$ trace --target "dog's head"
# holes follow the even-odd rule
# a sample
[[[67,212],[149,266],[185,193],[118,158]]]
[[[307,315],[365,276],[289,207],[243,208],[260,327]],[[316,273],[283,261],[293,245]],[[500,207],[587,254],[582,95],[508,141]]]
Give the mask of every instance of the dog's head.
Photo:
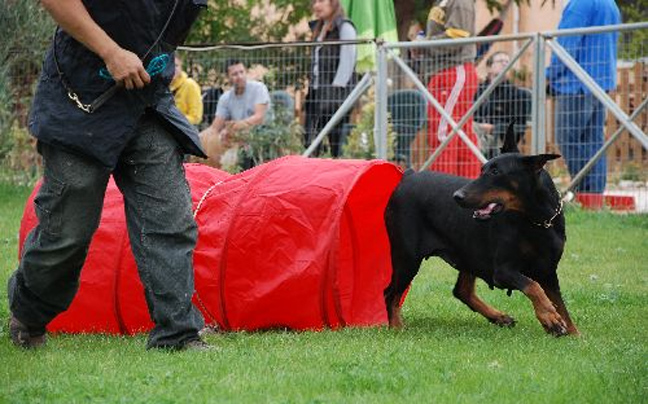
[[[560,158],[558,154],[543,154],[531,156],[524,156],[520,154],[514,137],[513,122],[508,127],[504,143],[501,149],[502,154],[488,161],[482,168],[480,176],[455,192],[453,198],[461,207],[474,209],[473,217],[480,220],[486,220],[504,211],[511,210],[525,213],[532,202],[538,195],[537,190],[542,187],[546,188],[550,192],[556,192],[553,183],[543,168],[548,161]]]

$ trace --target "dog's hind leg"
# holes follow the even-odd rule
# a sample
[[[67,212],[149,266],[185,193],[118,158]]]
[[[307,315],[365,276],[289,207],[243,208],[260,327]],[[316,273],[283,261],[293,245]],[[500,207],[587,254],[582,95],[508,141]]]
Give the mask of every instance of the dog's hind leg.
[[[390,284],[384,291],[384,295],[390,328],[403,328],[403,323],[401,312],[401,305],[403,296],[419,269],[422,260],[410,254],[404,254],[392,249],[392,264],[393,270]]]
[[[491,322],[500,326],[504,326],[511,327],[515,325],[515,320],[508,315],[490,306],[481,300],[475,293],[475,285],[476,277],[468,272],[460,271],[457,281],[453,290],[453,295],[465,304],[472,310],[479,313],[485,317]]]

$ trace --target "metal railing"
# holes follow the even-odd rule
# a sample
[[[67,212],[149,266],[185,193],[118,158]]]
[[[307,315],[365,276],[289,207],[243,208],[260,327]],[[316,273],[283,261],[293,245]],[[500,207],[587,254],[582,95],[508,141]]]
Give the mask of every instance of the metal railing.
[[[279,93],[290,100],[291,135],[303,143],[301,148],[279,148],[277,153],[295,153],[314,157],[321,146],[333,141],[332,133],[344,133],[340,142],[366,147],[366,155],[354,154],[347,147],[341,157],[373,157],[392,160],[419,170],[436,169],[442,156],[456,147],[465,148],[466,156],[479,164],[495,151],[488,149],[485,140],[497,139],[499,128],[484,130],[492,126],[488,119],[521,119],[520,144],[525,153],[562,152],[555,130],[556,113],[553,109],[556,99],[547,96],[545,70],[549,63],[549,52],[566,67],[607,111],[605,141],[596,147],[577,172],[569,172],[565,164],[556,165],[552,173],[563,191],[577,190],[599,161],[607,159],[608,189],[612,189],[627,178],[643,184],[644,199],[648,199],[648,110],[648,43],[636,43],[640,33],[648,32],[648,22],[546,32],[444,40],[390,43],[379,41],[353,41],[354,46],[370,47],[376,56],[373,70],[357,74],[343,98],[335,100],[337,108],[327,114],[307,143],[304,134],[309,112],[306,106],[311,77],[311,63],[316,45],[312,42],[226,45],[180,48],[178,53],[185,60],[185,69],[205,90],[216,89],[218,95],[229,88],[225,60],[239,58],[249,67],[249,76],[266,84],[271,94]],[[475,94],[461,107],[462,114],[456,114],[430,84],[426,69],[437,63],[447,68],[454,50],[465,46],[488,47],[487,57],[503,50],[510,61],[497,72],[483,62],[473,63],[482,81],[466,78],[465,87]],[[605,34],[618,33],[619,63],[615,80],[619,87],[613,91],[604,90],[588,72],[588,66],[581,65],[560,42],[561,38]],[[519,88],[529,95],[529,109],[523,114],[506,110],[499,115],[492,112],[499,107],[495,101],[504,94],[502,88]],[[35,78],[32,70],[29,77],[10,77],[2,91],[25,94],[12,108],[24,117]],[[423,116],[414,114],[415,105],[394,106],[395,94],[405,92],[417,94]],[[201,128],[209,125],[218,97],[205,101],[207,114]],[[448,126],[445,137],[436,139],[433,126]],[[405,130],[413,132],[395,150]],[[341,41],[323,45],[340,47],[351,42]],[[511,98],[511,105],[521,104],[522,100]],[[404,149],[406,157],[403,162],[399,158]],[[276,125],[272,130],[282,135]]]
[[[377,105],[386,110],[386,94],[393,93],[412,87],[423,95],[428,105],[428,120],[432,114],[438,114],[450,127],[448,136],[438,145],[431,145],[432,133],[425,133],[426,129],[422,128],[416,152],[427,158],[417,160],[413,167],[419,170],[429,169],[456,136],[464,147],[481,162],[485,162],[484,151],[468,134],[476,114],[497,91],[499,86],[515,71],[531,72],[520,81],[531,91],[531,114],[525,150],[530,153],[543,153],[548,148],[559,152],[563,148],[575,146],[558,143],[552,122],[561,111],[551,111],[552,100],[547,100],[545,68],[548,64],[547,54],[550,50],[556,59],[565,65],[582,86],[602,104],[608,116],[607,123],[617,121],[620,126],[612,133],[606,131],[606,142],[587,157],[588,161],[576,172],[571,172],[568,180],[559,184],[563,191],[578,191],[579,185],[600,159],[604,159],[625,131],[632,137],[625,141],[638,143],[642,151],[633,155],[634,160],[628,166],[638,166],[634,176],[642,180],[639,191],[643,193],[642,200],[646,199],[646,178],[648,171],[648,143],[645,108],[647,103],[648,89],[645,83],[648,79],[648,44],[641,44],[638,54],[623,53],[624,63],[636,66],[641,76],[635,75],[633,97],[632,103],[624,108],[617,102],[630,87],[609,91],[604,90],[586,70],[596,69],[601,60],[592,60],[589,65],[581,65],[560,43],[558,38],[616,33],[622,35],[618,42],[619,54],[634,33],[648,30],[648,22],[621,25],[488,37],[395,43],[378,43],[378,66],[390,63],[395,69],[389,76],[394,83],[396,75],[406,77],[405,84],[398,88],[389,88],[389,80],[376,80]],[[393,49],[426,51],[434,55],[436,49],[459,49],[466,46],[506,44],[512,42],[516,44],[508,54],[510,61],[505,68],[491,75],[487,85],[483,85],[471,104],[462,108],[466,112],[459,116],[452,116],[443,100],[436,99],[430,86],[421,79],[421,73],[415,72],[411,62],[402,56],[391,54]],[[385,139],[389,119],[376,111],[376,139]],[[376,147],[379,158],[388,158],[383,148]],[[441,57],[427,62],[448,65]],[[643,116],[643,124],[635,123],[636,119]],[[588,51],[596,56],[597,48]],[[579,131],[579,127],[572,127],[572,131]],[[620,80],[616,77],[612,77],[614,83]],[[426,150],[420,152],[421,144]],[[382,75],[379,68],[376,76]]]

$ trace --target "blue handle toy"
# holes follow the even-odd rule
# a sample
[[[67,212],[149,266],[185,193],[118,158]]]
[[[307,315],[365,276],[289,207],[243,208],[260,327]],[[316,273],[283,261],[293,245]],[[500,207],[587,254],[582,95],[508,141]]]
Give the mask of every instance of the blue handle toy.
[[[147,73],[152,77],[162,72],[167,66],[169,62],[170,58],[169,54],[161,54],[151,59],[146,69]],[[106,67],[102,67],[99,71],[99,76],[107,80],[114,80]]]

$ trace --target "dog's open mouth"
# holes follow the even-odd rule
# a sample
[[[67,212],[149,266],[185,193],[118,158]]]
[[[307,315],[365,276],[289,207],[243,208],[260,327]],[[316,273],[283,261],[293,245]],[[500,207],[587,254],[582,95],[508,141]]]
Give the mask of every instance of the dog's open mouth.
[[[502,211],[503,207],[501,204],[494,202],[490,202],[487,206],[474,211],[473,214],[473,218],[479,220],[485,220],[489,219],[494,215]]]

